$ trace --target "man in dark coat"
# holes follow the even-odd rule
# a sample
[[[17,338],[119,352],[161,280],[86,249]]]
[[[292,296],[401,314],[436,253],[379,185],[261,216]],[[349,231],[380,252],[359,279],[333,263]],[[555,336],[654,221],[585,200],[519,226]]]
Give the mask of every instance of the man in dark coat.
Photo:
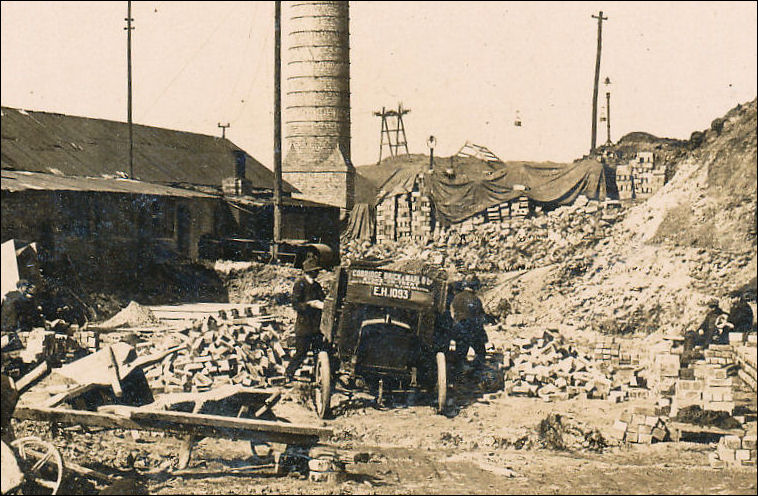
[[[697,357],[693,352],[694,347],[706,347],[712,344],[723,344],[724,336],[728,344],[728,337],[726,333],[722,333],[721,328],[726,321],[726,313],[719,306],[718,300],[714,298],[708,302],[709,311],[697,331],[690,331],[685,334],[684,351],[686,355],[682,358],[687,362]]]
[[[1,310],[2,332],[28,331],[36,327],[44,327],[44,319],[37,304],[35,296],[36,292],[35,286],[28,281],[22,279],[17,282],[17,290],[8,292],[3,301]]]
[[[485,314],[482,303],[475,293],[479,286],[479,280],[474,274],[465,278],[463,290],[453,298],[451,305],[451,312],[454,322],[454,329],[453,333],[456,344],[456,356],[458,365],[462,364],[468,351],[469,347],[473,348],[475,355],[475,366],[479,368],[484,365],[485,353],[485,345],[487,338],[484,328]]]
[[[752,330],[753,324],[753,311],[748,302],[747,298],[743,292],[739,296],[737,301],[732,304],[727,321],[733,327],[732,332],[748,332]]]
[[[318,263],[312,259],[306,259],[303,265],[303,275],[296,280],[292,292],[292,304],[297,313],[297,317],[295,325],[295,343],[296,353],[287,367],[286,376],[290,379],[306,357],[308,350],[318,347],[322,339],[322,335],[320,331],[320,323],[325,295],[323,289],[315,279],[321,269]]]

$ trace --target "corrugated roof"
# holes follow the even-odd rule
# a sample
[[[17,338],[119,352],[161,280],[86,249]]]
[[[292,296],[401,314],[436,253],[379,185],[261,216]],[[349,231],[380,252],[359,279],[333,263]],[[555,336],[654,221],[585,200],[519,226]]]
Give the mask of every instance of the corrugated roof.
[[[2,138],[1,163],[3,168],[42,172],[56,172],[70,176],[87,176],[116,175],[128,173],[128,123],[44,112],[28,111],[3,107],[0,111],[0,125]],[[139,180],[166,183],[185,183],[220,186],[223,179],[234,175],[234,152],[241,149],[228,140],[212,136],[141,125],[133,125],[134,151],[134,177]],[[273,172],[246,153],[246,176],[256,188],[273,188]],[[283,186],[284,191],[298,191],[286,182]]]
[[[58,191],[73,191],[106,192],[163,196],[202,198],[218,198],[218,197],[195,191],[141,181],[118,178],[108,178],[65,176],[36,172],[5,170],[1,170],[0,188],[4,192],[15,192],[31,190]]]
[[[315,202],[303,199],[284,196],[282,199],[282,205],[286,207],[294,206],[295,207],[322,208],[328,208],[339,209],[339,207],[329,205]],[[264,206],[273,203],[273,197],[225,197],[224,199],[229,202],[242,205],[257,206]]]

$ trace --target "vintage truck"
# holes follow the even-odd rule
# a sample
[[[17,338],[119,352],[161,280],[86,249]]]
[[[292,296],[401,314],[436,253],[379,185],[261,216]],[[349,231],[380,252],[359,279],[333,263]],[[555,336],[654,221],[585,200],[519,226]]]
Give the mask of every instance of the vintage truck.
[[[446,309],[448,286],[445,270],[432,266],[425,266],[413,272],[390,270],[381,262],[357,261],[338,267],[333,285],[325,302],[321,322],[321,331],[324,336],[325,346],[317,355],[313,387],[315,408],[321,419],[329,415],[331,395],[336,387],[366,389],[377,394],[380,403],[385,393],[416,388],[436,391],[438,412],[443,412],[447,401],[448,385],[448,370],[449,326]]]

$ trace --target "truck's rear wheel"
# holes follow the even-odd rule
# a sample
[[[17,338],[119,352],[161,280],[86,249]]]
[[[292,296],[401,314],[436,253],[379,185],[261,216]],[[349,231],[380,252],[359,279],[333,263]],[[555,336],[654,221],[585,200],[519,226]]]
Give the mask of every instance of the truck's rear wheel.
[[[445,410],[447,402],[447,371],[446,358],[444,352],[439,352],[436,354],[437,376],[437,397],[438,395],[437,410],[438,413],[443,413]]]
[[[316,383],[316,387],[314,391],[314,405],[319,418],[323,419],[328,417],[330,410],[330,402],[332,390],[332,386],[331,367],[329,357],[327,351],[320,351],[317,358],[315,379]]]

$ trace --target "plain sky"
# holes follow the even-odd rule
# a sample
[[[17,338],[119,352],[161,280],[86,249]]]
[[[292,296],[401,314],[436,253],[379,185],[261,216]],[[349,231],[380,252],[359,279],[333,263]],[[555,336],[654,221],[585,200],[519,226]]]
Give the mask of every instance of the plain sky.
[[[352,154],[355,165],[375,163],[378,156],[380,121],[372,111],[402,103],[412,111],[404,118],[411,153],[427,153],[426,139],[431,133],[437,137],[436,155],[453,155],[467,140],[490,147],[501,159],[570,161],[586,153],[590,146],[592,89],[596,50],[597,21],[590,16],[604,10],[601,80],[610,77],[612,140],[632,131],[645,131],[660,136],[687,138],[736,105],[756,98],[757,25],[756,2],[402,2],[351,1]],[[134,119],[136,123],[220,136],[219,122],[232,124],[226,136],[270,167],[273,161],[273,2],[139,2],[133,2],[133,53]],[[2,46],[1,99],[4,106],[126,121],[127,80],[125,16],[128,2],[1,2]],[[598,145],[606,141],[605,123],[599,123]],[[283,37],[286,49],[287,7],[285,1]],[[517,110],[524,125],[513,126]],[[605,87],[601,84],[600,93],[603,112]]]

